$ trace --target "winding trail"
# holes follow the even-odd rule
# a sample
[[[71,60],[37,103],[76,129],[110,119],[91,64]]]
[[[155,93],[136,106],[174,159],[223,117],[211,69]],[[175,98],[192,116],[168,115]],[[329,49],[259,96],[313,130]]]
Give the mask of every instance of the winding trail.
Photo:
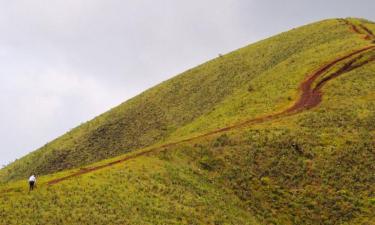
[[[140,152],[130,153],[131,154],[120,159],[102,165],[91,167],[83,168],[80,170],[59,178],[53,179],[47,182],[48,185],[52,185],[57,184],[65,180],[105,168],[128,161],[135,158],[157,152],[184,142],[190,142],[202,138],[210,136],[232,130],[251,125],[258,124],[294,115],[318,106],[322,99],[323,94],[321,90],[324,85],[329,81],[347,72],[351,71],[375,60],[375,57],[366,60],[360,61],[363,53],[374,50],[375,49],[375,45],[370,45],[353,51],[343,56],[336,58],[322,66],[315,71],[308,75],[306,79],[300,84],[299,89],[301,94],[294,104],[283,111],[268,115],[259,117],[226,127],[214,130],[204,134],[190,138],[184,139],[176,142],[172,142]],[[347,62],[335,72],[324,77],[320,81],[316,81],[321,77],[324,76],[328,70],[347,59],[351,59]],[[350,27],[353,32],[360,35],[364,35],[357,26],[346,20],[341,20]],[[365,35],[371,37],[371,39],[375,39],[375,38],[371,31],[361,26],[362,29],[367,31]]]

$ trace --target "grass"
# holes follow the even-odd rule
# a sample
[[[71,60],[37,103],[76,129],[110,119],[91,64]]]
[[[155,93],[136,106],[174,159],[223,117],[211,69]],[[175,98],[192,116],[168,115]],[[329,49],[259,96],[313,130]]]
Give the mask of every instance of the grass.
[[[240,207],[241,203],[237,197],[231,192],[211,183],[197,172],[198,170],[176,162],[170,162],[153,157],[141,157],[126,164],[68,181],[53,187],[42,186],[36,191],[27,195],[24,190],[14,195],[10,194],[1,197],[2,202],[12,203],[0,208],[0,224],[37,224],[39,220],[49,224],[257,224],[253,218]]]
[[[373,91],[375,86],[375,63],[369,63],[329,81],[323,88],[323,100],[319,107],[288,117],[184,143],[110,167],[51,186],[44,184],[48,180],[70,174],[89,162],[99,161],[93,165],[101,165],[116,159],[97,160],[126,151],[156,145],[200,134],[210,130],[250,118],[283,110],[292,104],[298,95],[298,85],[310,73],[327,62],[370,43],[350,31],[342,20],[326,20],[287,32],[244,48],[199,66],[146,92],[58,139],[35,153],[20,160],[1,171],[3,180],[11,180],[25,176],[26,171],[34,169],[43,174],[75,167],[77,168],[41,177],[38,190],[28,195],[24,181],[7,182],[0,186],[0,224],[144,224],[352,224],[373,225],[375,220],[375,142],[375,95]],[[327,77],[352,59],[348,59],[329,70],[323,77]],[[131,131],[137,136],[132,144],[122,136]],[[349,19],[352,23],[363,24],[372,29],[372,23],[357,19]],[[70,158],[80,153],[77,149],[82,151],[77,160],[85,156],[90,158],[79,163]],[[133,124],[126,123],[129,113],[134,113]],[[364,53],[362,60],[370,58],[373,52]],[[50,161],[57,155],[62,162]],[[71,148],[69,154],[64,152],[64,148]],[[35,163],[36,169],[30,164]]]

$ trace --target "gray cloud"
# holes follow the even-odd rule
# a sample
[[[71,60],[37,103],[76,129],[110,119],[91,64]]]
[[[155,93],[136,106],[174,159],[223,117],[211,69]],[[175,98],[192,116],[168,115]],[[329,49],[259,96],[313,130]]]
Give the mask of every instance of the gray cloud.
[[[33,150],[82,122],[88,120],[146,89],[187,69],[216,56],[220,53],[225,53],[255,41],[294,27],[325,18],[354,16],[375,19],[373,12],[375,4],[372,0],[354,1],[333,0],[329,1],[318,0],[313,1],[293,0],[284,1],[258,0],[210,0],[202,1],[194,0],[186,1],[164,0],[155,1],[145,0],[122,1],[118,0],[16,0],[12,1],[0,0],[0,105],[0,133],[1,137],[0,164],[4,164]]]

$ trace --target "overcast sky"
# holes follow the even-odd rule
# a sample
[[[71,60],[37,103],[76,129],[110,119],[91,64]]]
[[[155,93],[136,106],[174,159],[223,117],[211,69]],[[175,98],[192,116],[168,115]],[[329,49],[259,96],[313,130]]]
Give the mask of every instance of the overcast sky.
[[[353,16],[375,20],[375,0],[369,0],[241,0],[58,0],[0,0],[0,135],[1,139],[0,156],[0,166],[26,154],[83,122],[91,119],[148,88],[185,70],[217,56],[286,30],[315,21],[328,18]]]

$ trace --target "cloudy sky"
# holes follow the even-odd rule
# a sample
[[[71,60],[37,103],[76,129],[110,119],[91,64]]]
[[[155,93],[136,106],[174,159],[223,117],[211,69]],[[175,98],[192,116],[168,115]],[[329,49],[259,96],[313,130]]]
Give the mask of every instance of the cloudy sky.
[[[187,69],[193,67],[218,55],[300,25],[327,18],[353,16],[375,20],[375,1],[371,0],[240,0],[58,0],[0,0],[0,135],[1,139],[0,156],[0,166],[26,154],[81,123],[86,121],[150,87]]]

